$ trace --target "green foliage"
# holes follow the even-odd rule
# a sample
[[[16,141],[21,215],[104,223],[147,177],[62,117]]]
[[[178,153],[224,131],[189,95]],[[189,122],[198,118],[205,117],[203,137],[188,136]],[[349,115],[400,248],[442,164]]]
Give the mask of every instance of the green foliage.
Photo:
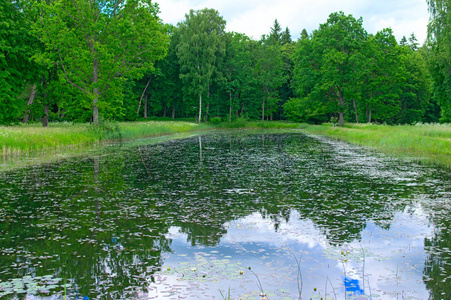
[[[305,122],[315,124],[319,124],[327,121],[327,117],[328,113],[325,106],[316,101],[312,101],[307,98],[292,98],[284,104],[284,109],[287,116],[290,120],[298,122]]]
[[[94,124],[98,122],[97,108],[102,113],[110,112],[113,107],[121,104],[121,86],[123,77],[136,78],[141,78],[147,70],[152,69],[155,61],[162,59],[166,53],[168,40],[163,25],[157,16],[158,10],[157,6],[149,0],[145,1],[103,1],[81,0],[72,1],[66,0],[59,0],[48,4],[44,2],[39,5],[41,15],[39,21],[33,26],[36,34],[45,44],[48,51],[36,56],[40,62],[51,64],[55,62],[61,67],[60,80],[68,83],[82,92],[86,95],[86,106],[92,103]],[[105,93],[108,89],[110,94]]]
[[[236,116],[243,103],[242,94],[251,89],[252,77],[252,69],[248,62],[251,60],[251,51],[250,40],[246,35],[237,33],[230,33],[226,35],[226,52],[223,64],[221,65],[222,73],[220,84],[222,88],[228,96],[229,111],[228,115],[229,123],[233,117],[232,113],[235,112]]]
[[[261,120],[263,121],[274,114],[280,101],[278,90],[286,80],[284,73],[284,68],[282,56],[281,46],[277,44],[266,43],[264,40],[259,43],[256,46],[253,53],[255,61],[254,74],[257,85],[260,90],[259,92],[262,100]]]
[[[225,21],[214,8],[188,12],[184,21],[176,26],[164,24],[158,17],[158,6],[151,1],[33,0],[0,3],[0,123],[66,121],[98,123],[100,119],[130,121],[155,117],[188,118],[208,121],[211,115],[231,122],[239,118],[255,120],[291,120],[315,123],[327,122],[332,117],[339,117],[339,122],[372,122],[394,124],[411,124],[417,122],[451,121],[451,78],[449,70],[450,50],[448,2],[443,0],[428,0],[432,17],[430,27],[430,40],[426,46],[420,47],[414,34],[397,44],[392,31],[386,28],[373,35],[367,35],[362,20],[340,12],[331,14],[326,22],[311,34],[304,29],[297,41],[293,42],[289,28],[283,28],[277,19],[261,40],[253,40],[243,33],[225,32]]]
[[[401,155],[409,157],[415,157],[422,160],[429,161],[448,166],[451,166],[451,149],[449,146],[449,140],[451,137],[451,125],[429,124],[418,123],[414,125],[400,125],[396,126],[365,124],[348,124],[344,127],[340,128],[328,125],[316,126],[304,126],[303,130],[312,133],[326,135],[338,139],[356,144],[365,146],[394,155]]]
[[[370,36],[366,45],[367,49],[367,53],[364,64],[366,75],[365,85],[366,99],[365,103],[368,111],[368,122],[377,121],[383,123],[395,124],[395,118],[401,109],[400,104],[402,89],[406,79],[406,72],[403,63],[402,48],[398,46],[391,29],[385,29],[380,31],[374,36]]]
[[[177,49],[177,55],[179,59],[181,73],[180,77],[185,84],[185,90],[188,95],[186,99],[197,96],[199,100],[198,120],[201,121],[202,117],[202,97],[205,93],[209,97],[209,92],[213,77],[218,72],[217,65],[217,61],[224,56],[225,50],[225,33],[224,31],[226,23],[216,10],[210,9],[205,9],[197,11],[192,10],[186,16],[185,21],[179,24],[180,36],[180,42]],[[190,101],[190,106],[196,102]]]
[[[429,9],[431,14],[431,20],[428,27],[430,52],[429,67],[432,76],[433,84],[433,98],[441,106],[441,122],[451,122],[451,70],[449,62],[451,58],[451,31],[450,27],[451,21],[451,3],[447,0],[428,0]]]
[[[26,102],[25,98],[27,97],[25,90],[28,86],[27,82],[31,80],[34,75],[35,70],[35,66],[29,59],[35,52],[34,44],[36,42],[30,34],[29,30],[31,22],[31,13],[28,1],[1,1],[0,4],[0,124],[10,123],[16,121],[21,116]]]
[[[283,106],[289,119],[307,122],[318,122],[317,117],[322,115],[322,121],[338,114],[340,126],[345,120],[358,123],[362,121],[395,124],[411,124],[422,120],[435,121],[436,107],[430,97],[430,79],[426,68],[424,50],[418,48],[418,42],[413,34],[408,41],[405,37],[399,46],[391,29],[383,29],[375,35],[367,35],[362,26],[362,19],[357,20],[340,12],[331,14],[327,22],[321,25],[310,37],[305,34],[297,43],[294,58],[294,67],[292,84],[296,95]]]
[[[218,124],[222,121],[220,117],[213,117],[211,118],[210,118],[209,122],[213,124]]]

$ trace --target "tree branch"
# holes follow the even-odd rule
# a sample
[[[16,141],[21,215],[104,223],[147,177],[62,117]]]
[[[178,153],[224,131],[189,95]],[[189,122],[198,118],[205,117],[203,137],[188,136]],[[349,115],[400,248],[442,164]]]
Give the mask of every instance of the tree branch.
[[[64,75],[67,81],[73,86],[77,88],[83,92],[88,95],[90,95],[90,93],[85,89],[71,81],[68,76],[68,72],[67,72],[63,62],[63,60],[59,50],[58,49],[58,54],[60,58],[61,65],[63,72]]]

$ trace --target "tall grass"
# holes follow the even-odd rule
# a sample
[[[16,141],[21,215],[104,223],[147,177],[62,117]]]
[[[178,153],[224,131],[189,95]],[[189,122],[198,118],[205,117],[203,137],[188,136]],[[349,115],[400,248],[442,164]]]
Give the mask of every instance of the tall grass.
[[[299,129],[301,124],[292,122],[280,121],[247,121],[243,119],[238,119],[231,122],[226,122],[215,124],[216,128],[231,129],[237,128],[246,129],[254,129],[258,128],[265,129]]]
[[[305,131],[311,133],[324,135],[341,140],[368,147],[391,154],[406,156],[444,165],[451,167],[451,125],[447,124],[427,124],[405,125],[394,126],[366,124],[347,124],[343,127],[334,127],[330,124],[320,125],[307,125],[303,124],[301,128]]]
[[[167,121],[155,120],[147,121],[102,123],[99,127],[88,124],[58,123],[50,123],[48,128],[44,128],[38,124],[11,126],[0,126],[0,158],[9,159],[35,153],[59,153],[67,151],[88,149],[115,139],[128,140],[150,137],[215,129],[250,129],[254,128],[275,129],[289,129],[300,128],[309,133],[325,135],[348,142],[373,148],[387,153],[407,156],[427,160],[451,167],[451,125],[431,124],[422,124],[398,126],[393,126],[366,124],[347,124],[343,127],[334,127],[330,124],[320,125],[311,125],[277,121],[246,121],[241,118],[230,123],[205,124],[183,121]]]
[[[213,127],[208,125],[177,121],[173,122],[148,121],[146,122],[105,122],[97,126],[86,124],[60,123],[50,123],[47,128],[43,128],[42,125],[34,124],[14,126],[0,126],[0,157],[5,160],[35,153],[47,153],[62,152],[70,150],[80,150],[90,148],[114,140],[129,140],[137,138],[150,137],[208,129]]]
[[[137,138],[157,136],[178,133],[182,133],[194,131],[208,130],[214,128],[211,125],[203,123],[200,124],[191,122],[179,121],[143,121],[139,122],[125,122],[119,123],[119,127],[122,133],[122,137],[125,139],[133,139]]]
[[[99,142],[99,137],[93,131],[89,130],[89,124],[59,123],[57,124],[49,124],[49,127],[45,128],[40,125],[32,124],[34,125],[10,126],[0,126],[0,147],[3,153],[17,153],[33,151],[45,149],[56,148],[67,146],[82,146],[91,145]]]

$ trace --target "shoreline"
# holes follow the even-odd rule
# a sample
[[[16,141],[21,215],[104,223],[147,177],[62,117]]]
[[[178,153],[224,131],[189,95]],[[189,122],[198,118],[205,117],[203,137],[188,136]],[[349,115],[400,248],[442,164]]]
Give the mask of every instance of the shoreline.
[[[360,124],[346,124],[342,127],[335,127],[331,124],[315,125],[311,125],[303,124],[302,129],[306,133],[323,136],[361,146],[389,155],[397,157],[413,159],[419,162],[431,164],[447,168],[451,168],[451,125],[447,124],[426,124],[390,126],[386,125]]]
[[[101,128],[93,127],[88,124],[67,124],[55,123],[46,128],[35,125],[0,127],[0,172],[23,167],[89,154],[96,152],[100,153],[113,145],[125,145],[129,147],[136,145],[149,144],[170,140],[189,137],[212,131],[231,130],[271,129],[275,130],[292,129],[299,129],[304,133],[322,136],[361,146],[396,157],[413,159],[417,161],[429,163],[444,167],[451,168],[451,125],[427,124],[395,126],[364,124],[347,124],[343,127],[333,127],[332,124],[314,125],[274,121],[243,121],[216,124],[181,121],[141,121],[139,122],[117,122],[104,124]]]

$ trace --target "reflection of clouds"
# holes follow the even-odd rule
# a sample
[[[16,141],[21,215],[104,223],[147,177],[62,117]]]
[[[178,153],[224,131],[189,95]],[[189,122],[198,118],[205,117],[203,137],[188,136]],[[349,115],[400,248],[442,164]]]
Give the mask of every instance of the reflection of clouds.
[[[325,247],[328,245],[326,237],[322,235],[311,220],[300,220],[300,216],[298,212],[293,210],[290,215],[290,223],[282,222],[276,233],[274,230],[274,222],[269,218],[263,218],[260,213],[254,213],[244,218],[226,223],[228,233],[222,240],[226,243],[233,243],[237,241],[241,243],[255,243],[262,242],[267,243],[272,246],[279,246],[285,243],[295,243],[306,244],[310,249],[319,246]]]
[[[398,295],[409,295],[415,299],[427,299],[429,295],[422,281],[422,277],[426,253],[424,249],[424,239],[432,235],[434,230],[427,219],[420,204],[413,207],[407,207],[406,211],[410,210],[411,214],[404,212],[399,212],[395,214],[394,220],[391,224],[389,231],[380,228],[372,222],[368,223],[366,228],[362,233],[362,242],[355,241],[349,244],[351,248],[358,252],[361,246],[365,252],[364,265],[351,259],[347,264],[347,268],[354,270],[360,270],[360,274],[365,271],[365,286],[372,288],[373,292],[378,293],[386,293],[386,297],[394,297]],[[353,279],[357,276],[351,276]]]
[[[327,288],[329,298],[333,295],[331,291],[333,285],[338,296],[344,296],[345,288],[354,295],[378,295],[380,299],[391,299],[402,296],[411,299],[427,299],[429,294],[422,280],[422,274],[426,254],[424,248],[424,239],[433,235],[433,228],[420,204],[407,207],[403,212],[396,213],[388,229],[381,228],[374,221],[368,221],[362,232],[361,239],[339,246],[330,245],[323,233],[309,220],[301,220],[298,212],[293,210],[290,214],[289,222],[282,222],[276,231],[274,227],[274,221],[269,218],[265,218],[259,213],[254,213],[246,217],[226,223],[227,233],[221,240],[220,244],[214,248],[204,247],[191,248],[186,241],[187,235],[180,232],[180,227],[171,227],[167,237],[174,239],[173,247],[176,254],[168,256],[166,263],[175,268],[184,261],[194,263],[199,260],[195,256],[200,252],[209,253],[207,257],[217,256],[217,260],[228,256],[230,266],[234,266],[238,269],[249,266],[258,274],[263,286],[269,289],[286,289],[296,296],[297,284],[297,272],[295,259],[290,251],[300,260],[304,285],[304,297],[314,296],[313,290],[324,295],[326,283],[330,281]],[[180,275],[165,274],[161,278],[165,283],[158,287],[160,292],[170,293],[172,285],[182,290],[189,289],[194,282],[179,282]],[[245,291],[249,285],[256,285],[251,273],[233,281],[227,280],[226,284],[234,287],[235,295]],[[203,282],[198,284],[201,290],[207,289],[214,291],[223,288],[224,282]]]
[[[183,237],[187,237],[187,234],[182,232],[181,227],[179,226],[171,226],[168,230],[168,231],[165,235],[166,238],[169,239],[175,239]]]

